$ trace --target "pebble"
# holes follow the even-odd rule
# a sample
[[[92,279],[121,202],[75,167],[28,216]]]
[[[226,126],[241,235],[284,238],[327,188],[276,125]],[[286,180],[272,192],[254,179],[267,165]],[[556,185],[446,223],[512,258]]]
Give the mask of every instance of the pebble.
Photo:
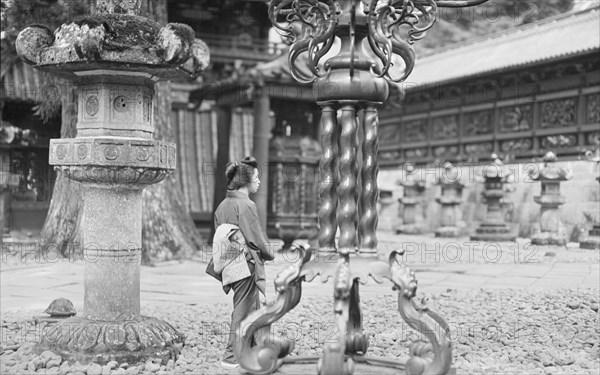
[[[114,361],[110,361],[105,365],[111,370],[115,369],[120,366],[119,365],[118,362]]]
[[[146,370],[152,372],[157,372],[159,369],[160,371],[160,364],[155,363],[151,362],[147,362],[145,368]]]
[[[88,374],[86,375],[102,375],[102,366],[98,364],[94,363],[89,365],[88,365],[86,373]]]
[[[70,367],[68,363],[66,361],[62,363],[59,368],[59,374],[61,375],[65,375],[70,371]]]

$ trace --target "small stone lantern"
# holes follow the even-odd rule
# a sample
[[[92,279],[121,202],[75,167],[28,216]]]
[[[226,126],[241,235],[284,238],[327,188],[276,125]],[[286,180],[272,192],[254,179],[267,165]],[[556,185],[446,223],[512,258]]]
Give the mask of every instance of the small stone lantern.
[[[580,241],[580,248],[585,249],[596,250],[600,250],[600,221],[594,218],[594,223],[593,227],[588,234],[584,239]],[[600,166],[600,148],[598,148],[594,156],[592,156],[592,152],[588,152],[586,155],[588,159],[595,162],[597,166]],[[591,208],[596,211],[590,216],[595,218],[598,213],[598,207],[596,204],[596,208]],[[600,176],[595,179],[600,183]]]
[[[492,164],[485,166],[483,170],[484,190],[482,194],[485,198],[487,205],[486,217],[471,237],[471,240],[482,241],[515,241],[518,233],[518,229],[504,221],[504,216],[501,203],[505,195],[504,186],[512,176],[510,174],[504,175],[502,170],[503,164],[494,153],[492,157],[494,160]]]
[[[560,220],[560,214],[559,207],[565,203],[565,197],[560,195],[560,183],[569,180],[572,176],[572,171],[567,168],[559,167],[555,164],[557,159],[556,155],[552,152],[547,152],[543,159],[545,165],[541,170],[530,172],[530,177],[535,181],[540,181],[541,185],[541,194],[534,197],[534,201],[541,205],[540,224],[532,236],[532,244],[541,245],[553,245],[562,246],[566,245],[567,239],[567,234]]]
[[[419,212],[419,204],[422,200],[425,189],[425,183],[415,171],[415,167],[409,164],[406,168],[406,172],[402,180],[398,181],[399,185],[403,186],[403,197],[398,199],[399,203],[402,204],[402,208],[401,212],[402,222],[396,229],[396,233],[415,234],[423,233],[423,220]]]
[[[462,203],[462,191],[465,186],[460,180],[460,170],[450,163],[446,163],[442,171],[442,175],[438,180],[437,184],[441,186],[441,195],[435,199],[442,206],[441,219],[441,226],[435,232],[436,237],[455,237],[459,236],[460,230],[458,226],[460,204]]]
[[[154,84],[159,79],[196,77],[208,64],[208,48],[195,38],[193,30],[185,24],[168,24],[164,26],[138,15],[142,0],[97,0],[97,14],[61,26],[55,33],[43,26],[29,26],[20,33],[16,42],[17,51],[24,60],[37,68],[69,79],[78,90],[77,138],[50,140],[49,163],[70,179],[81,182],[84,202],[81,227],[85,265],[83,315],[69,318],[45,330],[36,351],[50,350],[70,361],[105,363],[112,360],[132,363],[158,358],[164,362],[176,358],[185,337],[166,321],[140,315],[140,266],[142,250],[142,193],[145,186],[160,182],[176,168],[175,144],[154,140],[153,106]]]

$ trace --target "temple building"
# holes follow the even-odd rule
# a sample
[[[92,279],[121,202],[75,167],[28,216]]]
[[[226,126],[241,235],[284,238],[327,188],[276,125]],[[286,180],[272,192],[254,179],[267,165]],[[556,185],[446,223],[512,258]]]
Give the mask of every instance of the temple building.
[[[481,205],[481,184],[476,181],[484,166],[492,163],[491,154],[496,153],[506,165],[505,170],[514,174],[514,191],[509,196],[508,215],[511,221],[521,223],[521,236],[529,235],[531,223],[536,220],[537,208],[532,198],[541,188],[528,177],[528,170],[541,168],[543,154],[553,150],[560,162],[573,168],[574,178],[563,185],[567,202],[561,209],[562,220],[571,232],[586,221],[581,210],[597,203],[597,165],[585,160],[585,153],[600,148],[600,38],[599,9],[597,5],[588,9],[566,13],[537,22],[447,47],[431,55],[419,57],[414,71],[404,84],[406,97],[400,108],[381,113],[379,151],[380,181],[394,181],[402,178],[401,167],[407,163],[413,164],[429,182],[425,204],[426,221],[430,231],[437,226],[437,206],[429,203],[438,192],[432,185],[445,162],[449,161],[462,166],[462,180],[467,188],[462,220],[464,227],[469,228],[472,222],[483,219],[485,206]]]

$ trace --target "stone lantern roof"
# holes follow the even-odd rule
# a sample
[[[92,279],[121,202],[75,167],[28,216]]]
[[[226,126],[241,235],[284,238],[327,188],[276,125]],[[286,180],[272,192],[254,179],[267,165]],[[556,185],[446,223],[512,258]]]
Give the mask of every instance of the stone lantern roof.
[[[460,181],[461,175],[461,170],[451,163],[447,162],[443,166],[440,177],[437,180],[437,184],[442,186],[446,186],[448,187],[453,186],[460,190],[466,185]]]
[[[421,173],[419,173],[413,165],[410,164],[406,166],[405,172],[402,178],[397,181],[396,180],[396,184],[404,187],[414,187],[419,190],[423,190],[425,188],[426,184],[422,177]]]
[[[64,24],[53,33],[50,29],[42,25],[33,25],[23,30],[19,35],[16,42],[17,53],[28,63],[34,65],[39,69],[72,78],[76,72],[114,69],[143,73],[159,79],[189,78],[197,76],[209,63],[208,47],[202,41],[194,39],[194,31],[186,24],[172,23],[162,26],[154,21],[138,15],[142,0],[100,0],[97,6],[97,13],[77,19],[70,23]]]
[[[557,159],[556,155],[552,151],[546,153],[543,159],[544,163],[544,167],[542,169],[533,171],[529,174],[532,180],[539,181],[564,181],[568,180],[572,178],[573,174],[572,169],[563,167],[558,167],[555,163]]]

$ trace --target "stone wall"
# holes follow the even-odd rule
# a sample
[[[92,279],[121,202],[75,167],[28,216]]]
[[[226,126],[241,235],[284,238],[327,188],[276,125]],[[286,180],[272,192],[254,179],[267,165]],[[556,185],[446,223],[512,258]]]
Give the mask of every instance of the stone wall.
[[[558,165],[573,168],[573,178],[561,184],[562,195],[566,197],[566,202],[560,209],[562,221],[570,236],[570,241],[577,241],[582,228],[591,228],[591,223],[583,212],[591,213],[597,220],[600,216],[600,186],[596,179],[600,173],[597,164],[587,161],[559,161]],[[534,225],[539,222],[540,207],[532,198],[540,193],[540,183],[531,180],[527,173],[527,169],[542,168],[543,163],[532,163],[506,164],[502,170],[514,173],[515,181],[511,186],[515,190],[507,194],[507,199],[513,203],[513,207],[506,210],[507,221],[520,224],[520,237],[529,237]],[[463,195],[464,202],[461,206],[463,235],[469,235],[484,217],[486,210],[481,194],[483,190],[483,183],[479,182],[484,165],[464,165],[460,165],[461,181],[466,185]],[[394,231],[396,226],[402,223],[401,214],[402,205],[398,203],[398,198],[402,197],[403,189],[397,182],[403,179],[403,169],[381,169],[378,178],[379,189],[392,191],[392,198],[380,203],[379,231]],[[424,218],[423,226],[426,232],[432,232],[439,226],[441,207],[434,199],[440,194],[440,187],[434,183],[444,173],[440,165],[426,167],[417,167],[417,173],[426,180],[427,186],[420,208]]]

